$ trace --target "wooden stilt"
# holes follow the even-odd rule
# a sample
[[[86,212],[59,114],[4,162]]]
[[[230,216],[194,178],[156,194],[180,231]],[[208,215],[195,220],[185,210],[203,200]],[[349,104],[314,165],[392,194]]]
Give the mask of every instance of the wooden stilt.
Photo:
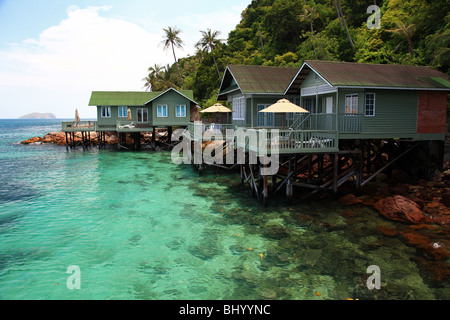
[[[336,193],[337,193],[337,189],[338,187],[337,183],[338,183],[337,179],[338,175],[339,157],[338,153],[335,153],[334,155],[334,159],[333,176],[333,192]]]
[[[153,127],[152,134],[152,148],[155,149],[156,147],[156,127]]]
[[[170,126],[168,128],[168,143],[171,144],[172,140],[172,132],[173,128],[174,127]]]
[[[264,172],[263,177],[263,205],[266,206],[267,206],[268,202],[268,177],[265,171],[266,171],[266,168],[263,168]]]
[[[291,177],[292,171],[292,159],[290,156],[288,164],[288,178],[286,182],[286,199],[288,204],[291,204],[292,202],[293,189]]]
[[[65,132],[65,136],[66,142],[65,147],[66,145],[66,151],[69,151],[69,145],[68,136],[68,132]]]

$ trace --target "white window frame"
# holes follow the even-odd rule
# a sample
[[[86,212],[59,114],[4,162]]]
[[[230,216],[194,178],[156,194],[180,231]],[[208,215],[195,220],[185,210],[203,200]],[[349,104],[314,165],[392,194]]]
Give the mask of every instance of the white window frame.
[[[138,108],[137,111],[137,122],[140,123],[148,123],[148,108]],[[144,119],[144,112],[146,116],[146,117],[145,121]],[[141,115],[141,120],[140,117],[140,113]]]
[[[186,105],[177,105],[176,108],[176,117],[179,118],[185,118],[186,116]]]
[[[359,97],[358,93],[353,93],[355,94],[349,94],[345,96],[345,114],[348,115],[354,115],[358,114]],[[348,106],[348,101],[350,101],[350,103]],[[356,99],[356,105],[355,102],[355,97]],[[347,99],[351,98],[350,99],[350,100]]]
[[[126,106],[118,106],[118,117],[121,118],[126,118],[128,115],[128,107]],[[121,111],[122,109],[122,113]]]
[[[101,106],[101,117],[104,118],[111,118],[111,106]]]
[[[157,117],[160,118],[167,118],[168,116],[168,105],[157,105]],[[165,116],[164,113],[164,109],[165,111]],[[161,113],[160,111],[161,109]]]
[[[233,120],[245,120],[246,108],[245,101],[245,97],[243,96],[239,97],[237,97],[233,98],[232,102],[233,116]]]
[[[365,116],[369,117],[373,117],[375,116],[376,104],[376,94],[374,93],[369,93],[369,92],[365,94]],[[373,106],[370,107],[372,108],[371,112],[368,113],[367,95],[373,95]]]

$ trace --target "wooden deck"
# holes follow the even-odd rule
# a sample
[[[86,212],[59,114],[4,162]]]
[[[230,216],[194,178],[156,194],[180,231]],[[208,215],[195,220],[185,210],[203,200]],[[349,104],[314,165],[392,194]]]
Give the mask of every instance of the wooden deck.
[[[334,130],[286,130],[275,128],[268,129],[258,128],[246,128],[228,124],[224,125],[196,123],[189,123],[188,130],[184,135],[192,141],[196,141],[200,139],[206,140],[212,140],[217,139],[224,140],[233,138],[234,143],[237,148],[242,148],[247,152],[251,151],[260,154],[271,154],[275,152],[282,154],[319,153],[338,152],[338,132]]]
[[[77,121],[74,121],[70,122],[62,122],[62,131],[65,132],[93,132],[97,131],[98,127],[97,126],[97,121],[83,121],[75,122]]]

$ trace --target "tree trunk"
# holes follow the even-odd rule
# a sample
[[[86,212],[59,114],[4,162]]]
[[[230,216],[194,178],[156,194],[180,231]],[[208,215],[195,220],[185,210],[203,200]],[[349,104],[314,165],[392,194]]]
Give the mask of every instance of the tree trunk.
[[[181,81],[183,90],[185,89],[184,85],[184,81],[183,80],[179,69],[178,62],[176,58],[174,47],[173,43],[172,42],[172,46],[173,54],[177,70]]]
[[[212,47],[210,47],[211,51],[211,52],[215,66],[216,70],[218,74],[219,80],[220,78],[220,72],[217,64],[216,61],[213,51]]]
[[[343,15],[342,9],[339,0],[335,0],[336,7],[338,10],[338,14],[342,19],[341,25],[343,25],[345,29],[350,43],[352,47],[352,48],[356,48],[355,47],[348,29],[345,19]]]

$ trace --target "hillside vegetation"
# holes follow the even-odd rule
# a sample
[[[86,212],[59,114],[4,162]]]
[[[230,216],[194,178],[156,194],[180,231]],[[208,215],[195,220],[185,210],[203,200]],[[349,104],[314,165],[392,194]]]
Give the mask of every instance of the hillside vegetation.
[[[148,69],[148,76],[143,79],[146,90],[158,91],[171,87],[193,90],[196,99],[203,108],[214,104],[223,72],[228,64],[264,65],[269,66],[301,66],[304,60],[311,59],[368,63],[424,65],[432,67],[446,73],[450,73],[450,2],[445,0],[275,0],[253,0],[242,13],[241,21],[226,39],[216,30],[200,30],[196,55],[177,59],[175,50],[183,46],[182,31],[174,27],[164,28],[165,36],[164,47],[174,54],[174,64],[163,66],[156,63]],[[367,13],[369,5],[376,5],[380,8],[379,15],[379,28],[368,28],[376,25],[374,11]]]

